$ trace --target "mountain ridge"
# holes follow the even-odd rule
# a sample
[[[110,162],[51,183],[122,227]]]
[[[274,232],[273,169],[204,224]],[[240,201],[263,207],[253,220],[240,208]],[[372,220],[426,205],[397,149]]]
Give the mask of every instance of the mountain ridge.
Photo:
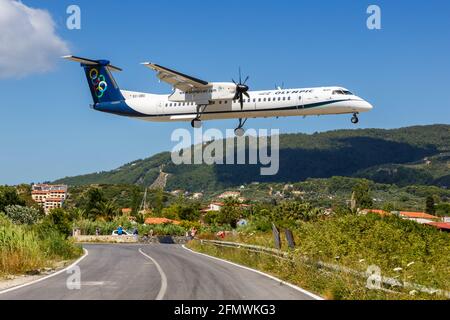
[[[259,174],[261,165],[190,165],[186,164],[174,165],[171,161],[170,152],[162,152],[146,158],[127,163],[113,170],[58,179],[54,183],[63,183],[71,185],[102,184],[115,184],[122,183],[150,186],[160,174],[160,166],[164,165],[164,172],[169,174],[166,187],[170,189],[184,189],[192,191],[212,190],[254,182],[293,182],[302,181],[308,178],[325,178],[333,176],[363,177],[378,182],[402,185],[413,184],[436,185],[447,188],[450,184],[450,125],[437,124],[422,126],[414,126],[395,129],[354,129],[336,130],[310,134],[294,133],[280,135],[280,170],[276,176],[263,176]]]

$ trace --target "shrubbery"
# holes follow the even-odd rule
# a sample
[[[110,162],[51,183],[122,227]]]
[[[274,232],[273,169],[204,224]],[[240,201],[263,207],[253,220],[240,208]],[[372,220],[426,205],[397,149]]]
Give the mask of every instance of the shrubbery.
[[[21,225],[13,224],[11,220],[4,215],[0,213],[0,275],[5,274],[14,274],[51,266],[54,261],[64,259],[71,259],[81,255],[82,251],[81,247],[75,245],[62,234],[55,229],[49,228],[44,233],[42,229],[42,224],[28,225]]]
[[[30,207],[26,207],[18,205],[9,205],[4,208],[6,216],[15,224],[27,224],[29,225],[37,223],[43,216],[41,212],[37,209]]]

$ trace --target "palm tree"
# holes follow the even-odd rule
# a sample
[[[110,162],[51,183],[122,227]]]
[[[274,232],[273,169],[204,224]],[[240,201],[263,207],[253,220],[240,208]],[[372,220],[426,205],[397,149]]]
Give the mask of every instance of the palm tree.
[[[106,202],[101,202],[94,208],[92,210],[96,217],[101,217],[105,219],[107,221],[112,221],[116,215],[117,216],[119,214],[119,210],[114,201],[104,201]]]

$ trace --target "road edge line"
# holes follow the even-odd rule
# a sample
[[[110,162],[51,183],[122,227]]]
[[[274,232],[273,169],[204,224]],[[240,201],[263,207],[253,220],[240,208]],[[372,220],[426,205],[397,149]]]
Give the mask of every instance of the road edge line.
[[[267,277],[282,284],[290,287],[302,293],[311,297],[316,300],[325,300],[325,299],[315,294],[295,285],[280,279],[276,277],[258,270],[239,264],[223,259],[206,254],[198,252],[195,251],[189,248],[187,248],[183,243],[182,247],[186,250],[191,252],[192,253],[208,257],[209,258],[224,262],[244,269],[250,271],[254,272]]]
[[[84,252],[84,255],[82,256],[70,265],[65,268],[35,280],[19,285],[0,291],[0,295],[19,289],[45,280],[62,273],[73,267],[82,261],[89,254],[87,249],[83,248]]]
[[[142,251],[142,247],[141,249],[140,247],[138,251],[144,256],[151,260],[155,265],[157,269],[160,274],[161,278],[161,287],[155,300],[162,300],[164,297],[166,293],[167,289],[167,279],[166,275],[161,267],[157,261],[153,258]]]

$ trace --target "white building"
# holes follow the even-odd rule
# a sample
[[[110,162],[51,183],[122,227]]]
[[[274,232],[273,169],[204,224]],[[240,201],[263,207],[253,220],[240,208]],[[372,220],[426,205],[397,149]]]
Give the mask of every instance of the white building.
[[[49,213],[53,209],[57,208],[61,208],[63,204],[67,197],[67,186],[65,185],[36,184],[32,186],[32,190],[31,195],[33,200],[39,204],[44,208],[45,213]]]

